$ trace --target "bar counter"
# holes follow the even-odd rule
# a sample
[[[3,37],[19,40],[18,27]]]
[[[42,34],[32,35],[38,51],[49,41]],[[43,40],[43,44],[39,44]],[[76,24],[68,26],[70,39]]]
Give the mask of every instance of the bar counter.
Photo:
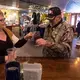
[[[36,58],[30,58],[29,63],[41,63],[42,65],[42,80],[80,80],[80,58],[72,59],[58,59],[46,58],[40,57],[42,58],[38,57],[34,57]],[[0,64],[0,80],[5,80],[5,74],[4,65],[6,64]],[[17,60],[21,63],[25,62],[27,58],[23,57],[22,58],[20,57],[19,56]]]

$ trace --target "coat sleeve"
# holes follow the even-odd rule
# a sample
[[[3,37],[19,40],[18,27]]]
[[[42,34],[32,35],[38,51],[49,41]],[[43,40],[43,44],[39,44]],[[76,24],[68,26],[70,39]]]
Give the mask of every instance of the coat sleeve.
[[[57,43],[54,43],[53,47],[52,45],[51,48],[52,49],[59,52],[65,52],[63,51],[67,52],[65,51],[71,51],[72,42],[73,38],[73,29],[70,27],[68,27],[65,32],[61,39],[61,42]]]

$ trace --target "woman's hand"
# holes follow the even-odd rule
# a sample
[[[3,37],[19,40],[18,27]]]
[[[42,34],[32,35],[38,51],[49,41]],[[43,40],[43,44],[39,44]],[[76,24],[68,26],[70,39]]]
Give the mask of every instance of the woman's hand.
[[[14,61],[16,58],[16,53],[11,53],[6,56],[5,57],[5,62]]]
[[[31,39],[34,34],[31,32],[29,33],[24,36],[24,38],[25,40],[30,39]]]

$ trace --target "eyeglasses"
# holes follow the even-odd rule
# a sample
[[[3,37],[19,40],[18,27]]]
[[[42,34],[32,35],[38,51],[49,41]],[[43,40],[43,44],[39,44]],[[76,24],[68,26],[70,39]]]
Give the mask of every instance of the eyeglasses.
[[[0,18],[0,22],[6,21],[5,20],[5,18],[1,19]]]

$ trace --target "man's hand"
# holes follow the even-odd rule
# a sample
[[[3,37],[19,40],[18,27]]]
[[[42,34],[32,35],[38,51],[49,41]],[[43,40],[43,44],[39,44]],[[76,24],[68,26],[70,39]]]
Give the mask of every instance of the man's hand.
[[[48,41],[41,38],[39,39],[38,40],[37,38],[36,43],[41,46],[45,46],[49,47],[53,45],[52,43]]]
[[[41,46],[45,46],[47,42],[45,42],[47,41],[41,38],[39,39],[38,40],[37,38],[36,43]]]

